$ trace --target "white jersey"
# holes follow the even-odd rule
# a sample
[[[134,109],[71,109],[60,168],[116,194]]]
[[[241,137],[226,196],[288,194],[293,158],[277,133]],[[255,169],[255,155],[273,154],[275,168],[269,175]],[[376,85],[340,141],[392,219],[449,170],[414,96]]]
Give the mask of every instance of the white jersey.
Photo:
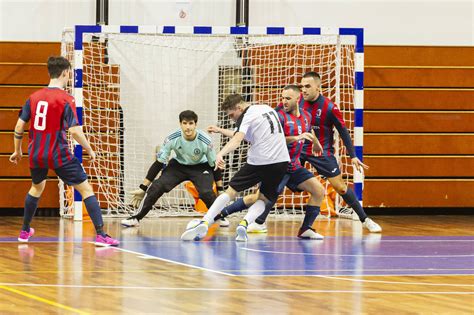
[[[245,134],[244,139],[251,143],[247,156],[247,163],[253,165],[265,165],[283,162],[289,162],[290,160],[283,129],[281,125],[276,112],[268,105],[252,105],[247,107],[239,118],[236,124],[236,132],[241,132]]]

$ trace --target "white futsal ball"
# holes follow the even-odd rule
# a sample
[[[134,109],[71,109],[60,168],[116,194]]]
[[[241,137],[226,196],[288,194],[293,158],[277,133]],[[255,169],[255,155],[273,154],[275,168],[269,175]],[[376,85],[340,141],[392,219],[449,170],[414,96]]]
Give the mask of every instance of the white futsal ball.
[[[201,222],[201,219],[195,219],[191,220],[188,224],[187,223],[186,230],[193,228]]]

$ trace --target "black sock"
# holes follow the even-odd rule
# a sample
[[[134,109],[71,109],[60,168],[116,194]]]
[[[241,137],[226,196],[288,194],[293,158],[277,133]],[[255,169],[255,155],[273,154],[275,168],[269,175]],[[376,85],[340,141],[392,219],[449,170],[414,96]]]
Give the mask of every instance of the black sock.
[[[25,199],[24,214],[24,219],[22,229],[24,231],[30,232],[30,224],[35,213],[38,205],[39,198],[35,197],[32,196],[28,193]]]
[[[89,215],[90,216],[96,230],[96,234],[104,236],[106,235],[104,231],[103,230],[103,221],[100,206],[95,195],[93,195],[84,200],[84,201],[87,211]]]
[[[320,211],[320,207],[319,206],[307,205],[305,211],[305,216],[302,225],[302,229],[305,230],[311,228],[318,215]]]
[[[240,198],[236,200],[231,204],[230,205],[225,207],[220,213],[221,217],[226,217],[234,213],[239,212],[243,210],[247,209],[247,204],[246,206],[242,198]]]
[[[341,196],[346,203],[356,212],[361,222],[364,222],[367,217],[367,215],[363,209],[360,203],[357,199],[352,189],[348,188],[347,192],[343,195],[341,195]]]

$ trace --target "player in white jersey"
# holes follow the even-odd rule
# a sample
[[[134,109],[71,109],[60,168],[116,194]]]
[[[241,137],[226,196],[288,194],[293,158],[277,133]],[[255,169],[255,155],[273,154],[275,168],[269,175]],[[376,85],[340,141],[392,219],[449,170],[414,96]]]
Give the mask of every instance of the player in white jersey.
[[[276,112],[269,105],[251,105],[243,100],[242,96],[238,94],[232,94],[225,99],[222,107],[232,120],[236,121],[236,129],[231,139],[216,156],[216,167],[225,168],[224,156],[238,147],[244,139],[251,144],[247,154],[247,161],[231,180],[228,189],[216,199],[206,214],[200,222],[188,228],[181,236],[181,240],[199,240],[206,235],[210,224],[214,223],[214,219],[229,201],[234,200],[238,193],[261,182],[258,199],[249,209],[247,214],[237,227],[237,241],[247,241],[247,226],[255,220],[264,210],[266,201],[275,202],[278,196],[278,186],[285,174],[290,160],[283,131]],[[232,135],[232,131],[226,130],[227,135]]]

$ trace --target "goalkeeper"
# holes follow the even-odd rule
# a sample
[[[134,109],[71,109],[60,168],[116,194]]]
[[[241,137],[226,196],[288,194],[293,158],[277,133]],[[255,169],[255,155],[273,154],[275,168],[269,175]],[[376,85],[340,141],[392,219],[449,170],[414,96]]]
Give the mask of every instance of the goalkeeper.
[[[138,226],[140,221],[145,217],[159,198],[165,193],[169,192],[176,186],[184,181],[190,180],[196,188],[199,194],[199,198],[202,199],[208,208],[211,206],[216,198],[213,188],[213,182],[216,181],[217,191],[223,191],[221,170],[214,171],[216,156],[209,135],[203,131],[196,128],[198,117],[196,113],[189,110],[179,113],[180,129],[172,133],[166,138],[157,155],[157,160],[153,163],[138,190],[132,191],[132,199],[131,204],[138,209],[138,213],[128,218],[121,221],[122,225],[127,227]],[[229,224],[227,220],[221,220],[220,226],[228,226]],[[172,150],[176,156],[165,166],[169,159]],[[163,170],[161,176],[155,180],[155,178],[161,170]]]

